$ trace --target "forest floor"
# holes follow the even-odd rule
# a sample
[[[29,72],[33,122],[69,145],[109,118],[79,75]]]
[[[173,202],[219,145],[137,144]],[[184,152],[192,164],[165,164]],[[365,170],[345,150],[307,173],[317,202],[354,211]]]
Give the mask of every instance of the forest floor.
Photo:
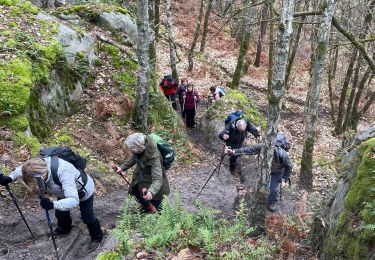
[[[292,248],[281,244],[278,250],[279,256],[291,259],[316,259],[308,244],[308,225],[310,218],[334,185],[338,176],[334,166],[336,152],[341,150],[340,139],[332,135],[332,124],[329,114],[328,101],[324,92],[322,96],[322,106],[319,112],[318,133],[314,165],[314,188],[310,193],[298,188],[298,172],[303,140],[303,113],[308,83],[308,57],[297,59],[298,68],[294,73],[292,86],[286,97],[286,109],[281,116],[281,129],[287,136],[292,144],[290,156],[294,166],[292,177],[292,186],[285,189],[282,201],[279,205],[279,213],[269,214],[269,235],[271,239],[287,237],[294,241]],[[115,143],[119,136],[126,136],[129,129],[106,121],[96,120],[96,101],[104,98],[107,102],[118,95],[112,77],[114,70],[105,54],[96,53],[104,63],[95,73],[97,77],[91,86],[85,90],[82,99],[80,113],[67,119],[56,128],[56,133],[66,127],[74,138],[74,142],[90,150],[97,160],[107,165],[106,171],[107,175],[94,175],[97,180],[97,188],[95,203],[96,214],[104,229],[109,232],[114,228],[127,192],[127,187],[119,178],[110,179],[118,183],[112,187],[102,183],[107,177],[112,175],[109,165],[113,161],[126,156],[121,144]],[[207,98],[209,86],[222,85],[231,79],[226,71],[234,71],[238,49],[238,44],[224,32],[217,33],[219,25],[213,22],[209,29],[209,36],[205,53],[216,63],[209,63],[204,56],[200,55],[195,60],[194,70],[190,73],[186,72],[187,65],[185,52],[191,41],[195,23],[197,8],[196,1],[186,1],[174,4],[175,16],[175,30],[181,61],[177,66],[181,77],[187,77],[193,82],[203,99]],[[1,236],[0,241],[0,259],[53,259],[53,248],[43,210],[39,207],[37,198],[31,198],[30,193],[19,198],[19,203],[36,238],[32,240],[26,227],[6,191],[0,189],[1,196],[0,205],[1,210],[0,221]],[[212,152],[210,148],[204,146],[204,140],[197,128],[187,131],[197,151],[198,156],[188,164],[177,164],[168,172],[172,193],[179,192],[183,206],[189,209],[194,199],[215,165],[219,155]],[[244,194],[242,181],[243,177],[233,177],[227,169],[226,161],[219,177],[213,177],[200,197],[203,205],[222,211],[225,217],[232,218],[238,201]],[[72,212],[74,227],[70,235],[56,239],[61,259],[92,259],[100,252],[101,248],[88,255],[85,249],[89,239],[87,230],[79,217],[79,212],[76,208]],[[248,73],[244,76],[240,88],[253,100],[265,119],[267,112],[267,55],[262,55],[262,66],[257,68],[250,66]],[[166,42],[160,41],[157,48],[159,76],[169,71],[169,50]],[[297,226],[299,231],[298,237],[293,237],[289,231],[276,228],[281,223],[286,223],[286,227]],[[256,159],[242,159],[242,165],[249,164],[256,170]],[[204,104],[198,109],[197,124],[206,108]],[[249,56],[254,57],[254,47],[249,51]],[[363,122],[359,129],[367,128],[367,123]],[[254,172],[242,172],[242,175],[252,175]],[[99,29],[90,28],[92,33],[97,33]],[[304,53],[308,49],[301,48],[300,53]]]

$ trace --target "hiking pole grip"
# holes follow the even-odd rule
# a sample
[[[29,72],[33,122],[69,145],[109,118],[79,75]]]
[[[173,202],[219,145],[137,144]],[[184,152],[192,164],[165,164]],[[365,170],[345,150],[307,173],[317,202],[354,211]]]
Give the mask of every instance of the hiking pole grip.
[[[47,221],[50,231],[55,252],[55,257],[56,255],[57,260],[60,260],[58,253],[58,250],[55,238],[55,235],[52,226],[52,222],[50,217],[49,212],[46,208],[45,210],[45,214],[46,214]],[[45,198],[45,194],[46,190],[45,183],[40,174],[37,174],[35,177],[37,181],[37,183],[39,190],[39,196],[41,199]]]

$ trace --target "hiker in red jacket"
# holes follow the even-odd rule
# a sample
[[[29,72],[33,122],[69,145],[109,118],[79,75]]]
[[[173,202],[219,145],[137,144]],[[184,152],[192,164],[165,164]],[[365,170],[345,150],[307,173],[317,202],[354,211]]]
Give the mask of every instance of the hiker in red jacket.
[[[195,127],[195,121],[194,123],[197,106],[197,102],[198,104],[200,99],[198,92],[194,90],[192,83],[188,84],[187,89],[184,93],[183,96],[183,105],[185,113],[186,119],[186,126],[187,128],[191,128]]]
[[[176,90],[178,86],[178,83],[173,79],[171,75],[165,75],[163,80],[162,81],[159,85],[161,90],[164,94],[166,97],[172,104],[173,109],[177,110],[176,97]]]

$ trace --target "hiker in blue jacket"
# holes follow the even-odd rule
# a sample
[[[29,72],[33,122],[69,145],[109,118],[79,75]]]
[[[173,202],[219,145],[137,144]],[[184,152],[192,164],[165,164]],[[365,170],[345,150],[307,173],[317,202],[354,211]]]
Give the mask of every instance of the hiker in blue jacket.
[[[225,141],[227,146],[231,147],[232,149],[236,149],[241,148],[246,137],[249,131],[255,138],[261,137],[258,131],[246,118],[242,117],[243,118],[235,118],[226,125],[224,130],[218,135],[220,139]],[[237,165],[237,155],[232,155],[229,157],[230,167],[230,172],[234,175]]]
[[[290,175],[292,171],[293,166],[286,151],[280,147],[275,145],[273,158],[272,163],[271,172],[270,189],[270,193],[268,197],[268,209],[272,212],[276,212],[276,204],[279,199],[280,185],[283,185],[289,181],[290,181]],[[229,155],[235,156],[244,155],[256,155],[260,154],[262,146],[258,144],[251,146],[237,149],[233,149],[227,148],[226,151]]]

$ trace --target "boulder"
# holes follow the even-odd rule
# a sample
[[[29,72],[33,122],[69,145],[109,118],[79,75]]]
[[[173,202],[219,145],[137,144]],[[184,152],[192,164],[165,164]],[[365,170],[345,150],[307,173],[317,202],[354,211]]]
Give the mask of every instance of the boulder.
[[[104,12],[100,14],[99,19],[99,23],[105,28],[115,33],[121,33],[125,38],[124,43],[132,46],[136,45],[137,41],[137,27],[135,23],[131,17],[129,15],[113,11],[111,12]]]

